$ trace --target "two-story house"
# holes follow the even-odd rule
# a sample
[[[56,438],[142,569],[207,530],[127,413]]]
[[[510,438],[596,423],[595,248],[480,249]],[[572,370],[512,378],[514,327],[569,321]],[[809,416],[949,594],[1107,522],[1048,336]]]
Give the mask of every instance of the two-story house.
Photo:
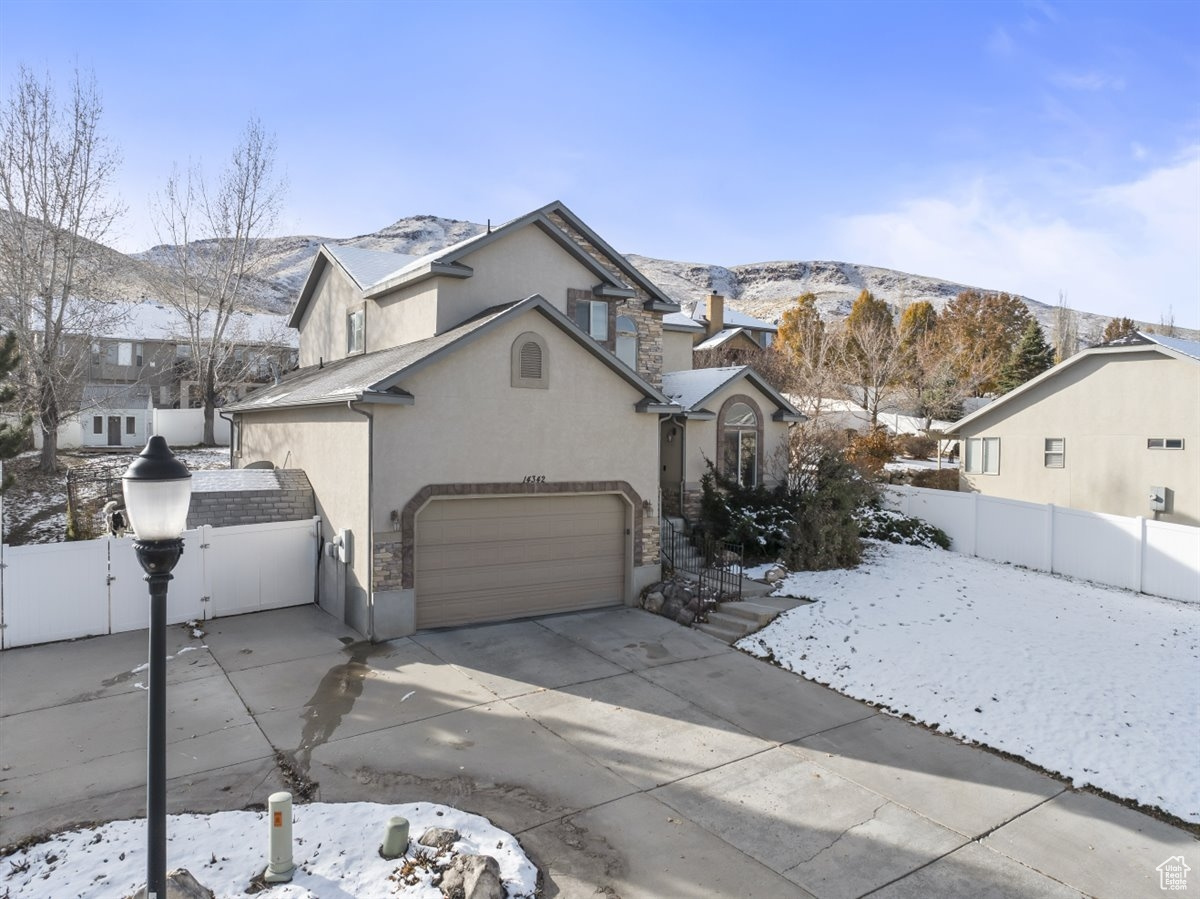
[[[688,409],[664,395],[664,318],[680,308],[560,202],[422,258],[322,245],[301,290],[289,323],[300,333],[300,369],[228,409],[236,417],[235,465],[263,462],[304,469],[314,489],[325,542],[318,589],[321,604],[373,639],[386,639],[426,628],[635,602],[641,589],[659,578],[661,443],[672,419],[682,428]],[[759,407],[772,411],[774,400],[754,394]]]

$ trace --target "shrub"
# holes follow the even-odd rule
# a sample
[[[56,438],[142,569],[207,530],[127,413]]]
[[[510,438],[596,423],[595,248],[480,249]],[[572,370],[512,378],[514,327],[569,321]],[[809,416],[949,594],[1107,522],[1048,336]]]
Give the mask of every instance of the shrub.
[[[954,491],[959,490],[959,474],[957,469],[951,468],[937,470],[931,469],[913,471],[910,482],[912,486]]]
[[[897,439],[901,452],[908,457],[916,459],[928,459],[937,451],[938,443],[937,438],[919,434],[907,434]]]
[[[896,441],[883,427],[877,427],[867,432],[853,436],[845,453],[845,458],[854,465],[866,476],[877,477],[883,469],[884,465],[895,457],[897,448]]]
[[[921,520],[875,506],[868,506],[860,510],[858,520],[862,537],[896,543],[950,549],[951,541],[948,535],[939,528]]]

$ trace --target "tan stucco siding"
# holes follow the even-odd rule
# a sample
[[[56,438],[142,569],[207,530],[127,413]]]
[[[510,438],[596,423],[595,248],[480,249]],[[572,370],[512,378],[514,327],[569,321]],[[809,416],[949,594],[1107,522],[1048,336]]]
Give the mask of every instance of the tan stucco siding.
[[[322,535],[328,542],[339,530],[348,529],[355,535],[352,559],[340,583],[337,567],[327,556],[321,560],[321,605],[365,634],[367,629],[366,608],[371,550],[367,524],[368,420],[343,406],[270,411],[241,416],[241,451],[234,463],[239,467],[264,459],[280,467],[304,469],[314,490],[317,512],[322,518]]]
[[[626,480],[642,498],[657,502],[658,418],[633,411],[642,395],[540,315],[532,312],[493,329],[481,339],[401,383],[416,398],[413,406],[379,408],[377,418],[376,526],[387,527],[391,510],[400,510],[419,489],[427,484],[520,482],[527,476],[544,477],[547,482]],[[511,346],[516,338],[530,330],[547,341],[548,389],[510,387]]]
[[[746,380],[740,379],[724,387],[705,403],[705,408],[719,415],[722,405],[731,397],[742,395],[750,397],[757,405],[763,420],[763,432],[761,482],[768,485],[778,484],[786,475],[786,448],[788,424],[771,419],[776,410],[775,403]],[[707,470],[706,460],[717,465],[719,456],[718,439],[720,421],[690,419],[687,424],[684,466],[686,490],[699,490],[701,478]]]
[[[669,331],[664,329],[662,333],[663,353],[663,372],[686,370],[691,370],[693,366],[693,335],[689,332]]]
[[[300,322],[299,328],[300,336],[299,363],[301,367],[318,364],[319,360],[331,361],[345,357],[347,348],[346,317],[349,310],[363,305],[359,290],[334,263],[326,263]]]
[[[435,278],[390,293],[368,303],[366,322],[366,346],[369,353],[431,337],[437,334],[437,312],[440,294],[446,280]]]
[[[535,225],[529,225],[504,236],[464,256],[459,262],[474,269],[475,274],[466,279],[440,278],[437,316],[438,332],[447,330],[497,304],[515,302],[538,292],[560,311],[566,312],[567,289],[590,289],[601,280]]]
[[[1131,354],[1097,355],[1083,360],[960,429],[961,437],[996,437],[1000,439],[999,474],[991,475],[960,473],[962,487],[982,494],[1128,516],[1150,516],[1150,486],[1168,487],[1173,493],[1173,512],[1159,516],[1162,521],[1200,525],[1200,364],[1170,358],[1155,352]],[[1066,463],[1062,469],[1045,467],[1045,439],[1064,438]],[[1148,437],[1183,438],[1184,450],[1147,449]]]

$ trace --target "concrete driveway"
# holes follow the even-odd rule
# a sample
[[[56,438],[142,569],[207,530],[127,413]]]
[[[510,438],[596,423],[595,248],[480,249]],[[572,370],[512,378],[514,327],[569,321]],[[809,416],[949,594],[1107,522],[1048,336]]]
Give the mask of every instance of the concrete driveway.
[[[733,650],[717,640],[638,610],[624,609],[426,633],[374,647],[313,606],[211,621],[202,640],[173,627],[169,639],[168,795],[171,811],[236,809],[265,801],[269,792],[313,782],[320,800],[437,801],[481,814],[515,834],[544,873],[545,896],[696,897],[1039,897],[1160,895],[1156,866],[1174,855],[1200,855],[1191,835],[977,749],[915,727]],[[145,694],[134,671],[145,659],[145,632],[0,652],[0,846],[38,832],[144,813]]]

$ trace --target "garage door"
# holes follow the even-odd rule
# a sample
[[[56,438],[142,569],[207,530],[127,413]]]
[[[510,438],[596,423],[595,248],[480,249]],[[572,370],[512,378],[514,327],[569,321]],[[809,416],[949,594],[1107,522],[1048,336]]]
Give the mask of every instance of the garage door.
[[[433,500],[416,517],[415,554],[416,627],[426,628],[505,619],[618,604],[623,601],[625,561],[625,503],[616,495],[557,495]]]

